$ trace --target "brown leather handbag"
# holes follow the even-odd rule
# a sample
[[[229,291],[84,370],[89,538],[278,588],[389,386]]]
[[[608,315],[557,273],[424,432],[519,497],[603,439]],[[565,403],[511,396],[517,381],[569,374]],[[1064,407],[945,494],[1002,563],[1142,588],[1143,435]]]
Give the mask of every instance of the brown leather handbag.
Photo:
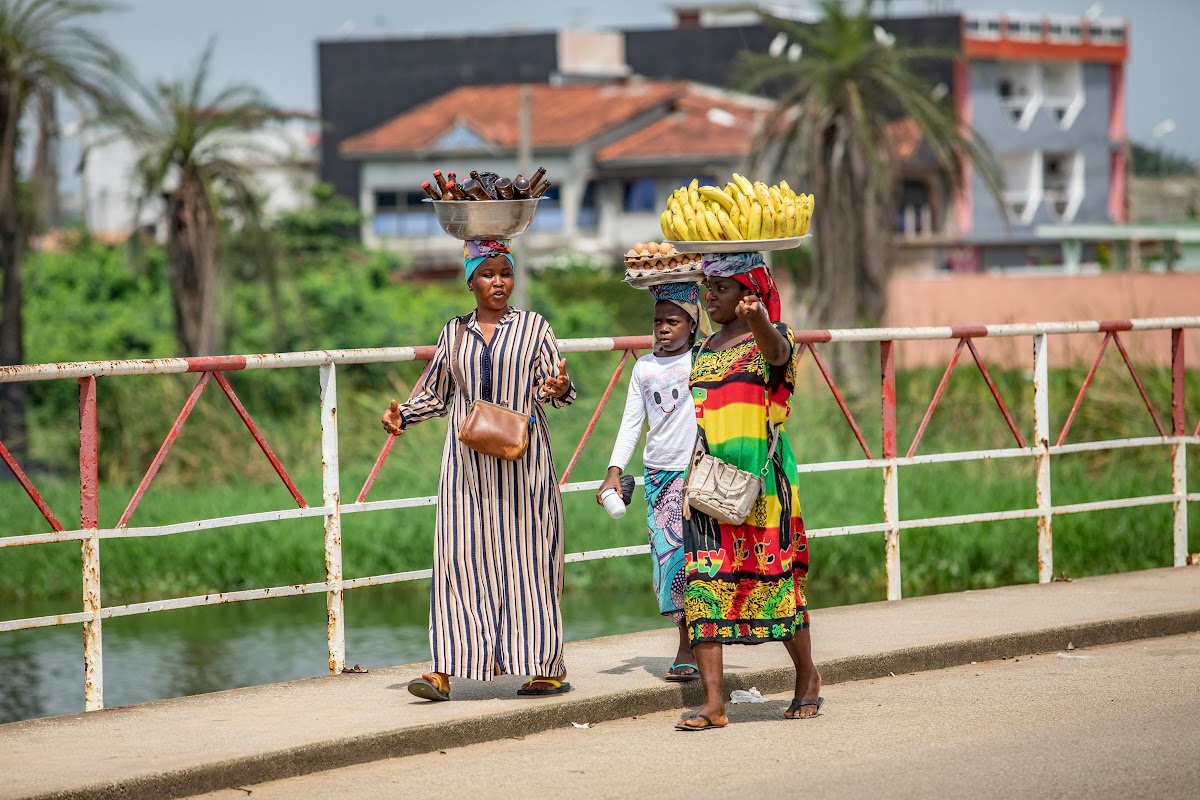
[[[509,461],[516,461],[522,459],[528,449],[530,430],[535,418],[509,408],[506,404],[477,399],[471,401],[458,359],[459,340],[466,326],[465,319],[459,318],[451,336],[450,349],[451,371],[459,392],[469,401],[467,413],[457,432],[458,441],[481,454]]]

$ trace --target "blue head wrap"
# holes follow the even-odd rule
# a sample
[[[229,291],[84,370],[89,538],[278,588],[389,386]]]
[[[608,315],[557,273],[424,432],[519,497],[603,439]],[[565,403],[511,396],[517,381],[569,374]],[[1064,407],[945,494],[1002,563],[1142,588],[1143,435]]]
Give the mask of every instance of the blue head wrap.
[[[474,272],[488,257],[500,255],[506,258],[511,266],[515,269],[515,262],[511,253],[508,240],[466,240],[464,244],[464,261],[466,282],[470,282]]]

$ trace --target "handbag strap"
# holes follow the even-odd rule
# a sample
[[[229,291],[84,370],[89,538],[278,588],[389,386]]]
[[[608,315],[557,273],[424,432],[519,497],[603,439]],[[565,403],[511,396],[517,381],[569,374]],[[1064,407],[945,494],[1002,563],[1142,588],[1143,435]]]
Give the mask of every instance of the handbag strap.
[[[450,360],[452,376],[461,394],[470,403],[470,396],[466,389],[467,385],[462,372],[458,356],[459,340],[466,328],[466,318],[469,314],[456,318],[456,322],[451,334],[450,343]],[[534,386],[531,395],[531,404],[536,405],[538,398],[539,387]],[[531,425],[534,420],[532,410],[529,416]],[[511,407],[502,402],[494,404]]]
[[[450,359],[452,376],[460,393],[470,402],[458,357],[459,338],[466,325],[464,317],[457,317],[450,339]]]
[[[770,422],[770,398],[768,390],[764,387],[764,404],[768,418],[767,421],[770,443],[766,460],[759,474],[763,477],[767,477],[779,437],[779,425],[772,426]],[[701,436],[698,431],[695,443],[691,462],[693,467],[705,452],[704,448],[701,443]],[[710,340],[716,335],[715,331],[702,341],[697,354],[701,354],[708,345]]]

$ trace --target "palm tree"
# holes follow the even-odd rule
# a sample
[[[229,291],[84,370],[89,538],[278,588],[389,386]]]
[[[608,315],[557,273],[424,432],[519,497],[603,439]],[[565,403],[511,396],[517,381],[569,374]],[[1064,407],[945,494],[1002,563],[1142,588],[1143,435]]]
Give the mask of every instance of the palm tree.
[[[274,159],[244,135],[276,116],[259,89],[246,84],[233,84],[213,93],[209,91],[213,43],[208,43],[191,75],[182,80],[137,87],[139,103],[103,120],[114,130],[110,138],[123,137],[132,143],[139,155],[134,168],[137,194],[135,226],[148,204],[162,200],[167,270],[173,299],[176,339],[185,355],[212,355],[219,349],[217,321],[222,231],[226,225],[258,225],[262,206],[245,165],[248,160],[262,161]]]
[[[961,184],[964,164],[976,165],[990,190],[999,197],[998,170],[987,146],[962,124],[949,104],[918,73],[921,63],[957,57],[953,52],[902,45],[876,26],[871,16],[872,0],[864,0],[857,14],[847,10],[845,0],[819,0],[823,18],[813,25],[803,25],[760,12],[765,21],[793,43],[789,48],[772,47],[769,53],[742,52],[735,67],[735,82],[745,89],[782,89],[778,103],[764,125],[755,150],[756,167],[797,180],[797,189],[815,194],[817,206],[813,221],[814,251],[811,321],[822,326],[837,327],[878,324],[884,311],[886,282],[890,269],[892,214],[899,164],[889,144],[888,127],[907,116],[917,128],[945,186],[954,188]]]
[[[119,102],[119,91],[127,73],[122,57],[85,24],[118,6],[104,0],[0,0],[0,281],[4,298],[0,307],[0,367],[24,362],[22,311],[22,264],[29,237],[41,221],[37,212],[53,214],[56,207],[56,141],[58,133],[55,96],[61,94],[83,109],[107,108]],[[22,383],[0,384],[0,438],[20,459],[28,449],[25,422],[26,388]],[[25,189],[18,165],[25,123],[31,123],[36,133],[34,150],[33,199]]]

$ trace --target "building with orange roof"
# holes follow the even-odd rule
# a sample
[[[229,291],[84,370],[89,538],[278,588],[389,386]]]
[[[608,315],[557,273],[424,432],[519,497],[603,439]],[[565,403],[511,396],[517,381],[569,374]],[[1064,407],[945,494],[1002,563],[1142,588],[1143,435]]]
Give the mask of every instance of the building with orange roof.
[[[530,86],[531,143],[537,166],[545,167],[552,184],[525,240],[535,252],[570,249],[606,255],[622,252],[637,240],[662,239],[658,218],[670,192],[695,176],[709,183],[723,183],[731,172],[743,168],[756,131],[773,104],[768,100],[681,81],[650,81],[634,77],[611,81],[560,85],[540,84]],[[342,155],[360,164],[360,207],[366,217],[362,237],[368,246],[403,250],[420,261],[437,262],[451,252],[419,185],[435,170],[454,171],[464,180],[472,169],[511,176],[516,172],[521,84],[494,86],[462,86],[341,143]]]
[[[738,52],[774,50],[779,36],[737,5],[701,3],[677,7],[674,28],[594,32],[575,31],[321,43],[319,50],[322,114],[329,123],[322,153],[321,173],[343,193],[356,197],[371,219],[363,238],[370,244],[408,250],[420,259],[430,257],[432,214],[416,215],[420,182],[434,169],[514,171],[518,85],[533,85],[533,151],[536,164],[546,166],[558,186],[529,243],[617,254],[638,239],[657,236],[657,211],[670,188],[695,176],[707,181],[744,166],[769,101],[726,92]],[[1058,258],[1057,249],[1035,235],[1039,225],[1125,223],[1128,204],[1124,68],[1129,55],[1129,29],[1125,20],[1086,16],[950,12],[919,16],[880,16],[877,36],[957,54],[921,65],[933,88],[991,147],[1001,168],[1002,190],[998,204],[978,174],[966,169],[962,189],[946,197],[916,125],[899,119],[889,132],[892,146],[905,163],[893,216],[898,265],[968,272],[1031,265]]]

